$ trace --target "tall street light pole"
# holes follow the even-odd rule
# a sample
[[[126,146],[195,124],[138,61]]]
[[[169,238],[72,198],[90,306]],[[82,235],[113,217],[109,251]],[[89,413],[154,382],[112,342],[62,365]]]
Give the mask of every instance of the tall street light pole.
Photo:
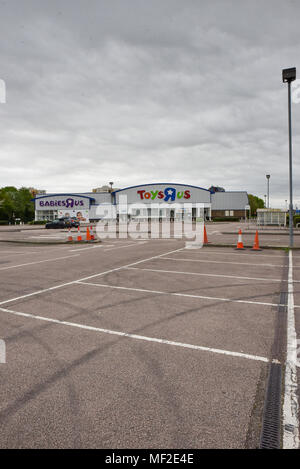
[[[268,201],[267,208],[270,208],[269,197],[269,183],[270,175],[266,175],[267,181],[267,199]]]
[[[291,112],[291,82],[296,79],[296,68],[282,69],[282,78],[284,83],[288,83],[288,120],[289,142],[289,190],[290,194],[289,213],[289,243],[290,247],[293,247],[293,197],[292,174],[292,135]]]

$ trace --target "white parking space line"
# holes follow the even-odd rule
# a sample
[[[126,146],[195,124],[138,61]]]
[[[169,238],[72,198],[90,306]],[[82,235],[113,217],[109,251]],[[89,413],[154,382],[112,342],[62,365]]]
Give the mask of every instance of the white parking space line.
[[[278,279],[270,278],[253,277],[237,276],[230,275],[216,274],[201,273],[195,272],[177,271],[169,270],[155,269],[136,267],[129,267],[126,269],[131,270],[137,270],[153,272],[171,273],[173,274],[194,275],[199,276],[210,277],[231,278],[245,280],[261,281],[272,282],[287,282],[287,280]],[[294,283],[300,283],[300,279],[299,281],[294,281]]]
[[[177,261],[190,262],[208,263],[221,264],[226,264],[243,265],[254,266],[267,267],[265,266],[272,267],[288,267],[284,265],[272,264],[258,263],[260,264],[254,263],[233,262],[225,261],[219,261],[196,259],[183,258],[179,258],[167,257],[163,256],[162,259]]]
[[[34,296],[58,289],[67,286],[76,284],[79,281],[83,281],[87,280],[110,273],[132,266],[158,258],[166,254],[170,254],[181,250],[184,248],[178,248],[180,249],[173,250],[166,253],[160,254],[156,256],[152,256],[148,258],[142,259],[138,261],[105,271],[101,272],[79,279],[73,281],[67,282],[51,287],[44,289],[38,290],[34,292],[16,297],[6,300],[0,302],[0,306],[7,303],[16,301]],[[74,257],[78,255],[68,256],[69,257]]]
[[[1,267],[0,270],[5,270],[17,268],[30,265],[38,264],[46,262],[50,262],[59,260],[71,258],[79,256],[79,254],[77,255],[76,254],[72,255],[54,258],[27,263],[20,264],[11,266]]]
[[[289,254],[288,290],[288,305],[287,328],[287,349],[285,373],[285,387],[283,413],[283,447],[287,449],[299,449],[299,426],[298,413],[299,409],[298,398],[297,373],[297,338],[295,326],[294,300],[293,287],[293,265],[292,252],[290,249]]]
[[[0,308],[0,311],[17,316],[25,317],[27,318],[44,321],[56,324],[97,332],[129,338],[133,339],[179,347],[207,352],[241,358],[264,362],[267,363],[271,361],[267,358],[260,356],[248,354],[241,352],[237,352],[219,349],[196,345],[173,341],[152,337],[138,335],[129,333],[90,326],[82,324],[59,320],[32,314],[19,312],[7,309]],[[274,363],[280,363],[276,359],[272,361]]]
[[[213,297],[198,295],[189,294],[173,292],[159,291],[155,290],[143,289],[131,287],[124,287],[115,285],[101,284],[83,281],[78,281],[74,282],[82,285],[93,286],[103,288],[107,288],[123,290],[142,292],[170,296],[176,296],[190,298],[195,298],[215,301],[248,304],[254,305],[271,306],[279,307],[280,306],[285,306],[287,305],[274,303],[253,301],[247,300],[242,300],[227,298]],[[300,307],[299,305],[294,307]]]
[[[137,245],[141,245],[146,243],[146,241],[141,241],[143,242],[136,242],[126,245],[119,246],[110,248],[108,249],[104,249],[104,251],[108,251],[113,250],[121,249],[135,246],[136,247]]]
[[[96,245],[98,246],[94,246],[86,247],[82,248],[78,247],[74,249],[69,249],[70,252],[76,252],[88,250],[93,249],[103,248],[103,245]]]
[[[228,250],[227,252],[225,251],[214,251],[210,249],[211,248],[205,246],[204,249],[201,250],[201,254],[222,254],[230,256],[234,255],[237,256],[249,256],[253,258],[254,256],[261,257],[272,257],[270,258],[277,257],[283,259],[285,258],[285,254],[279,255],[281,254],[261,254],[261,252],[257,252],[257,253],[254,252],[250,254],[251,253],[243,253],[241,252],[235,253]]]

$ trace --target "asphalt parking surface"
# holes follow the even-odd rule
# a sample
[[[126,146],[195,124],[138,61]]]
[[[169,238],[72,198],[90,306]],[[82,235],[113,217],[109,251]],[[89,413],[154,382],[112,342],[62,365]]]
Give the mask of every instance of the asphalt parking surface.
[[[285,357],[285,339],[280,347],[273,347],[279,336],[285,337],[285,327],[279,326],[279,302],[287,289],[288,255],[285,251],[266,250],[259,252],[244,251],[238,252],[230,248],[205,247],[198,250],[185,250],[182,240],[108,240],[96,245],[68,245],[38,246],[0,243],[0,336],[6,343],[6,363],[0,364],[0,446],[6,448],[254,448],[259,446],[268,370],[272,360],[283,364]],[[296,327],[299,332],[300,278],[300,254],[294,253],[294,279]]]
[[[209,242],[218,245],[229,245],[236,246],[238,239],[238,233],[240,228],[242,231],[242,239],[245,245],[252,247],[254,242],[255,231],[258,228],[259,234],[259,241],[262,246],[267,247],[287,247],[289,244],[289,235],[288,228],[271,227],[257,227],[254,223],[237,222],[225,223],[216,223],[208,223],[206,226]],[[8,226],[0,227],[0,241],[4,242],[9,241],[18,243],[25,241],[28,243],[42,243],[46,244],[51,243],[62,243],[67,242],[68,234],[68,230],[49,230],[39,226],[25,226]],[[300,249],[300,229],[294,228],[294,246]],[[77,229],[73,228],[71,233],[74,239],[76,239],[77,233]],[[81,233],[84,240],[85,236],[86,228],[81,226]],[[144,237],[148,237],[147,232]]]

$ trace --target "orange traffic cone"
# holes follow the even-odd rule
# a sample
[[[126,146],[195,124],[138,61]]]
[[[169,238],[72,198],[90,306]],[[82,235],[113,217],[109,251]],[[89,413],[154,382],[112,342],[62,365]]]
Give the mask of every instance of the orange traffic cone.
[[[68,240],[69,242],[73,241],[73,238],[71,232],[71,228],[69,228],[68,231]]]
[[[95,240],[95,236],[94,235],[92,226],[90,226],[90,230],[91,240]]]
[[[77,241],[82,241],[82,237],[80,231],[80,227],[78,225],[78,227]]]
[[[254,240],[254,244],[252,250],[256,251],[260,251],[263,249],[260,249],[259,244],[258,230],[256,230],[255,238]]]
[[[239,250],[243,250],[245,249],[242,241],[242,232],[240,228],[238,235],[238,241],[237,245],[235,249]]]
[[[86,240],[89,241],[91,240],[91,237],[89,227],[87,227],[86,236]]]
[[[204,245],[209,243],[208,240],[206,229],[205,224],[204,226],[204,238],[203,243]]]

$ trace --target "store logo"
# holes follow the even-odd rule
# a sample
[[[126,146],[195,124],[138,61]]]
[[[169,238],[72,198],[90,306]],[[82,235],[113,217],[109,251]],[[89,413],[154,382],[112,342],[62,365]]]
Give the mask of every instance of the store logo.
[[[6,102],[6,85],[4,80],[2,79],[0,79],[0,102],[1,104],[5,104]]]
[[[177,199],[188,199],[191,197],[190,192],[189,190],[181,191],[177,192],[175,188],[171,187],[169,187],[163,190],[152,190],[148,191],[144,190],[138,190],[137,192],[140,196],[141,201],[142,200],[147,199],[155,200],[156,199],[160,199],[166,202],[170,201],[174,201]]]
[[[61,207],[70,208],[80,206],[84,206],[84,201],[82,200],[76,200],[72,198],[68,198],[65,200],[46,200],[48,201],[40,200],[38,204],[42,207]]]

